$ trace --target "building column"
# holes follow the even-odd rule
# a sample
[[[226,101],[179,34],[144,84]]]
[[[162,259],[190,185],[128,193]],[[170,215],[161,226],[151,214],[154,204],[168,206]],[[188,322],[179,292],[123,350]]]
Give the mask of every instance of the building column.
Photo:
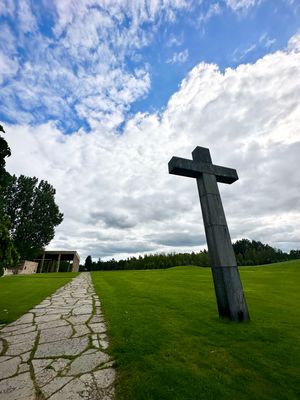
[[[56,272],[59,272],[60,262],[61,258],[61,254],[59,254],[58,257],[57,263],[57,267]]]
[[[45,256],[45,252],[44,250],[41,262],[40,273],[44,272],[43,271]]]
[[[79,260],[76,254],[74,254],[73,259],[72,272],[78,272],[79,270]]]

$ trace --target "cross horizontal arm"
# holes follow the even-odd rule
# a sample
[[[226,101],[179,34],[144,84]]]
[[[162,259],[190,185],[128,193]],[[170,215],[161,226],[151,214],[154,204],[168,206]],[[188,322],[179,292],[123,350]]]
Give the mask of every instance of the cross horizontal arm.
[[[230,184],[238,180],[237,170],[233,169],[215,165],[208,163],[198,162],[178,157],[172,157],[168,164],[170,174],[184,176],[188,177],[197,178],[204,173],[211,174],[215,175],[218,182],[226,183]]]
[[[239,179],[238,176],[237,171],[234,169],[216,165],[213,165],[217,181],[223,183],[231,184]]]

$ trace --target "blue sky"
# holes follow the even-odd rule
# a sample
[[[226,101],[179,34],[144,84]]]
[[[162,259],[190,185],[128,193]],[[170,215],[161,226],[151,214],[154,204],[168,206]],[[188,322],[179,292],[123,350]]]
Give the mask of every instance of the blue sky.
[[[176,23],[161,28],[153,47],[142,52],[146,62],[150,62],[152,81],[151,90],[146,98],[133,105],[134,112],[142,109],[147,112],[150,106],[154,109],[165,106],[171,94],[176,91],[181,81],[190,70],[201,61],[217,64],[222,70],[228,67],[235,67],[241,63],[253,62],[269,52],[273,52],[286,46],[289,39],[299,28],[299,9],[285,1],[276,1],[276,8],[273,1],[265,1],[257,6],[246,11],[236,12],[229,7],[221,3],[208,2],[196,7],[192,12],[183,12]],[[183,62],[178,61],[173,63],[169,63],[175,54],[187,52]],[[178,40],[178,45],[174,44],[170,46],[173,38]],[[215,4],[220,4],[218,9]]]
[[[230,1],[174,2],[175,6],[159,7],[150,12],[151,2],[131,2],[133,12],[126,10],[126,1],[114,2],[88,2],[90,14],[85,16],[82,21],[64,23],[66,18],[63,12],[72,12],[72,2],[61,1],[71,7],[59,10],[52,1],[37,2],[23,1],[3,2],[0,23],[3,27],[2,54],[7,66],[2,76],[0,100],[2,105],[9,107],[11,114],[4,107],[0,113],[0,117],[4,122],[17,123],[27,119],[34,124],[53,120],[66,133],[72,133],[81,127],[90,131],[90,124],[76,109],[82,97],[75,92],[71,77],[79,80],[84,76],[95,77],[98,64],[117,69],[136,78],[136,70],[140,71],[143,81],[146,73],[150,82],[124,104],[124,114],[119,120],[121,129],[127,113],[152,112],[164,108],[172,94],[176,92],[181,82],[190,70],[200,62],[216,63],[222,71],[228,67],[235,67],[241,63],[254,62],[265,54],[285,47],[290,37],[296,33],[299,27],[300,7],[298,2],[285,0],[269,1],[245,1]],[[35,101],[26,101],[18,89],[14,90],[17,81],[27,88],[26,95],[30,95],[32,85],[39,81],[40,69],[46,60],[50,70],[43,73],[43,89],[35,93]],[[108,15],[112,18],[110,24],[105,28],[99,27],[102,18]],[[61,102],[68,99],[71,84],[74,92],[66,107],[60,107]],[[125,6],[117,9],[120,15],[116,17],[111,12],[115,3]],[[132,43],[126,38],[118,37],[129,33],[134,30]],[[103,63],[101,51],[95,56],[101,45],[105,46]],[[104,97],[111,99],[108,87],[104,87]],[[98,33],[97,43],[93,42],[92,34]],[[53,76],[52,71],[61,68],[59,75]],[[71,47],[75,41],[78,47],[74,52]],[[52,98],[51,105],[45,98],[48,94]],[[32,70],[23,72],[29,64]],[[76,9],[71,19],[76,19]],[[137,26],[133,30],[131,27],[134,22]],[[75,35],[82,35],[80,41]],[[93,22],[89,26],[89,16]]]
[[[57,189],[57,200],[66,217],[51,244],[52,248],[76,248],[85,256],[117,257],[156,251],[191,251],[206,245],[194,183],[167,176],[166,169],[167,161],[173,154],[189,157],[196,144],[210,147],[217,164],[225,163],[237,168],[241,177],[234,190],[222,187],[233,238],[247,237],[268,242],[282,249],[300,248],[299,231],[294,222],[300,222],[297,188],[300,178],[281,165],[288,158],[295,161],[299,142],[299,94],[300,2],[296,0],[224,0],[220,1],[160,0],[42,0],[1,0],[0,8],[0,121],[6,128],[13,155],[7,164],[12,172],[33,175],[49,180]],[[257,193],[249,192],[253,171],[261,168],[263,172],[256,184]],[[290,178],[274,175],[274,164]],[[279,191],[281,180],[285,181],[286,189]],[[275,200],[270,207],[267,192]],[[199,217],[199,225],[193,222]],[[237,213],[237,198],[240,202]]]

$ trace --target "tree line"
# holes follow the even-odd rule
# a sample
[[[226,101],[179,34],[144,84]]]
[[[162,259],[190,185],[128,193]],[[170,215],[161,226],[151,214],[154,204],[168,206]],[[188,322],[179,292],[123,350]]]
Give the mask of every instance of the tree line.
[[[18,176],[10,174],[6,169],[6,158],[11,156],[11,150],[7,142],[4,137],[0,136],[0,276],[2,275],[4,267],[15,267],[19,260],[34,259],[42,254],[44,247],[53,239],[55,232],[55,227],[62,222],[63,216],[55,202],[55,190],[51,184],[44,180],[39,181],[36,177],[30,177],[23,175]],[[0,125],[0,132],[5,133],[3,126]]]
[[[99,258],[95,263],[90,255],[86,259],[84,265],[80,265],[80,270],[96,271],[117,270],[132,270],[155,269],[164,269],[179,266],[196,265],[194,266],[209,267],[210,265],[208,251],[204,250],[199,252],[185,253],[173,253],[149,254],[142,256],[118,260],[112,259],[107,261],[103,261]],[[259,241],[245,239],[241,239],[232,244],[236,257],[238,266],[249,266],[267,264],[285,261],[300,258],[300,250],[292,250],[288,253],[270,246]]]

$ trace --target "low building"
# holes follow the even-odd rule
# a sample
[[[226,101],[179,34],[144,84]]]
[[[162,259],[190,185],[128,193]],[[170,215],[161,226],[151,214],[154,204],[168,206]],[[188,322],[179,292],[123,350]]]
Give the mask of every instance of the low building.
[[[51,272],[78,272],[79,270],[80,259],[78,253],[75,251],[67,251],[45,250],[43,255],[39,262],[38,272],[42,273]]]
[[[18,274],[32,274],[37,272],[38,266],[38,262],[30,261],[26,260],[20,265]]]
[[[28,261],[29,260],[25,260],[21,262],[15,267],[13,268],[5,268],[4,271],[4,276],[8,275],[21,274],[33,274],[37,272],[38,266],[39,265],[38,262]]]

